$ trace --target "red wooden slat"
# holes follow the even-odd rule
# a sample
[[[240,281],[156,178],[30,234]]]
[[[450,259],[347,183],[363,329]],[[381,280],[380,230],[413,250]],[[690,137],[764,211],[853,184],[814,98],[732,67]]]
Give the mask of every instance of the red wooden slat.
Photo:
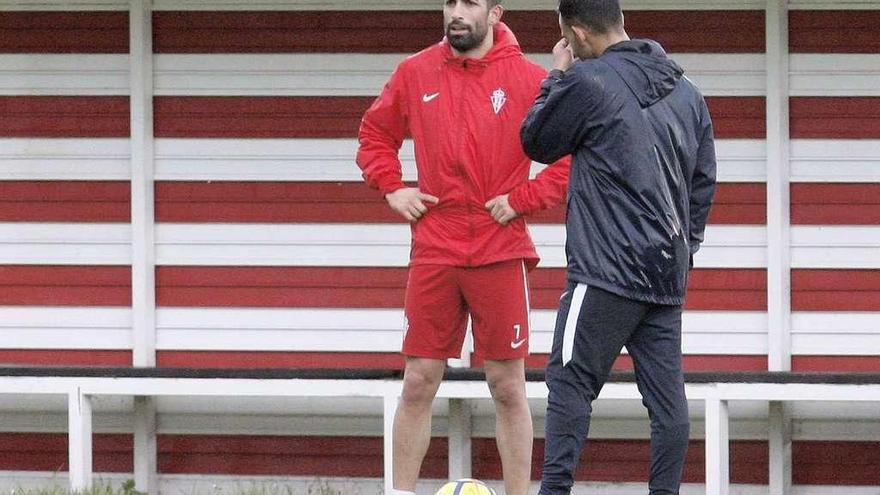
[[[156,137],[276,138],[356,138],[362,115],[373,101],[374,97],[285,97],[159,96],[154,99]],[[713,120],[717,139],[762,139],[766,135],[764,97],[706,97]]]
[[[880,225],[880,184],[872,183],[842,183],[828,184],[799,183],[791,185],[791,220],[792,224],[811,225]]]
[[[129,52],[128,12],[91,12],[5,11],[0,13],[0,53],[95,53],[120,54]]]
[[[301,182],[156,182],[156,217],[159,222],[202,222],[361,223],[392,223],[405,222],[400,216],[390,210],[379,194],[362,183],[341,182],[329,183]],[[709,222],[719,224],[766,224],[766,189],[763,184],[741,183],[723,183],[718,186]],[[527,218],[530,223],[564,223],[564,205],[559,206]]]
[[[405,268],[293,267],[187,267],[166,266],[157,268],[157,301],[160,306],[279,307],[402,308],[407,273]],[[764,270],[719,270],[697,269],[692,272],[686,309],[717,310],[766,310],[766,277]],[[540,268],[530,274],[533,309],[557,309],[560,292],[565,288],[565,270],[561,268]]]
[[[792,97],[790,103],[791,137],[802,139],[880,139],[880,97]]]
[[[0,221],[12,222],[16,221],[39,222],[128,222],[130,218],[130,184],[126,182],[96,181],[0,181]]]
[[[880,357],[875,355],[871,356],[866,355],[864,356],[792,356],[792,367],[793,371],[811,372],[869,372],[876,373],[880,372]]]
[[[381,368],[399,370],[403,369],[404,358],[396,352],[280,352],[254,351],[157,351],[157,362],[159,367],[228,368],[296,368],[313,369],[317,368],[350,369]],[[762,371],[767,369],[767,356],[761,355],[684,355],[683,368],[687,372],[706,371]],[[526,358],[526,367],[538,369],[546,367],[548,354],[533,354]],[[627,355],[621,355],[615,363],[614,369],[620,371],[631,371],[633,367],[631,358]],[[473,366],[478,367],[483,365],[484,359],[477,353],[472,360]]]
[[[837,270],[800,269],[792,271],[792,309],[796,311],[880,311],[880,270]]]
[[[0,364],[11,365],[56,366],[132,366],[132,352],[125,350],[74,350],[56,349],[46,350],[2,349],[0,353]]]
[[[880,39],[877,35],[877,27],[880,23],[880,10],[790,10],[789,15],[789,45],[791,53],[858,53],[873,54],[880,53]]]
[[[575,479],[579,481],[604,481],[616,483],[631,482],[647,482],[650,468],[650,445],[648,440],[612,440],[590,438],[575,472]],[[734,483],[766,484],[768,475],[768,447],[765,441],[733,441],[730,445],[730,480]],[[493,439],[475,438],[472,443],[474,476],[479,479],[501,479],[500,459]],[[682,482],[688,483],[704,483],[704,443],[700,441],[690,441]],[[534,461],[543,459],[543,439],[534,439],[532,479],[540,479],[540,463]]]
[[[157,351],[157,367],[227,368],[333,368],[337,369],[352,368],[360,369],[379,368],[401,370],[404,364],[403,357],[397,353],[361,352],[260,352],[238,351]]]
[[[129,267],[111,266],[56,266],[34,265],[1,265],[0,270],[0,305],[63,306],[131,306],[131,272]]]
[[[330,138],[355,137],[363,114],[372,102],[373,97],[193,97],[161,96],[154,99],[155,123],[155,136],[160,137],[183,137],[296,138]]]
[[[269,436],[163,435],[158,438],[158,468],[160,473],[260,475],[292,475],[358,477],[381,477],[383,470],[382,438],[369,437],[291,437]],[[422,478],[446,478],[448,444],[445,438],[432,439],[421,473]]]
[[[442,36],[442,16],[439,8],[431,11],[362,11],[236,12],[162,11],[154,13],[154,50],[159,53],[412,53],[439,42]],[[657,40],[670,52],[717,53],[763,53],[765,44],[764,15],[762,11],[626,11],[627,31],[634,37],[645,37]],[[531,11],[507,11],[503,19],[512,28],[526,53],[548,53],[559,37],[558,19],[553,10]]]
[[[683,369],[687,372],[714,371],[767,371],[767,355],[683,355]],[[526,358],[526,367],[531,368],[545,368],[549,359],[549,354],[532,354]],[[633,359],[628,355],[619,355],[612,368],[617,371],[633,371]],[[481,355],[477,354],[472,357],[472,366],[481,366],[484,361]]]
[[[158,435],[158,472],[166,474],[297,475],[380,478],[382,474],[382,439],[377,437],[326,437],[230,435]],[[880,461],[875,454],[880,447],[879,442],[795,441],[792,446],[794,483],[805,485],[853,485],[872,486],[876,484]],[[589,440],[575,478],[582,481],[647,482],[650,463],[650,448],[648,440],[611,440],[594,438]],[[67,435],[62,433],[0,433],[0,469],[11,471],[62,471],[67,469]],[[732,441],[731,446],[731,482],[743,484],[767,484],[768,446],[763,441]],[[127,434],[95,434],[95,472],[131,473],[133,437]],[[492,480],[501,479],[500,464],[494,439],[476,438],[472,441],[474,477]],[[421,474],[421,478],[446,479],[447,438],[433,438]],[[689,483],[704,483],[704,442],[692,439],[689,446],[683,481]],[[544,440],[535,439],[531,480],[540,479],[540,463],[543,456]]]
[[[129,101],[127,96],[0,96],[0,137],[34,137],[57,138],[90,137],[129,137]]]
[[[799,441],[792,444],[792,476],[794,484],[809,485],[877,486],[880,481],[880,458],[877,454],[880,450],[880,442],[807,441]]]
[[[2,432],[0,436],[0,470],[13,471],[46,471],[53,472],[66,471],[68,467],[68,435],[63,433],[18,433]],[[94,434],[93,439],[93,470],[97,472],[120,473],[131,473],[133,469],[133,436],[126,434]]]
[[[766,135],[766,128],[765,99],[761,97],[705,97],[713,123],[715,139],[764,139]]]

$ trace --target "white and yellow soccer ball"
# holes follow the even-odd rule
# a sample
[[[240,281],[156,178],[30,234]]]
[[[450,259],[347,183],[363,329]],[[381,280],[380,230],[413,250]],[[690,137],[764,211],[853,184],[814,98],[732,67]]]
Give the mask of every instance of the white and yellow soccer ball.
[[[459,479],[461,480],[451,481],[447,483],[437,491],[435,495],[497,495],[495,491],[490,488],[481,481],[473,479]]]

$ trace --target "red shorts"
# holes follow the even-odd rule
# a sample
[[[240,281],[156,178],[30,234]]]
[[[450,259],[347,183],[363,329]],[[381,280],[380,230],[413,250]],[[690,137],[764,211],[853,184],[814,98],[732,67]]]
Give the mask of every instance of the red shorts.
[[[477,267],[462,267],[439,265],[415,265],[410,267],[405,300],[406,329],[402,352],[407,356],[437,359],[458,358],[461,354],[468,318],[471,316],[476,353],[489,360],[503,360],[523,358],[529,354],[529,302],[527,272],[524,262],[518,259]]]

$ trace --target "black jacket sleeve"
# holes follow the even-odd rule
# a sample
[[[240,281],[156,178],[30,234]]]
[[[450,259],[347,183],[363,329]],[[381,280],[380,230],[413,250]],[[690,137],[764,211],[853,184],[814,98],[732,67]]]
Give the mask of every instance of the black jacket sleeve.
[[[705,227],[715,191],[716,177],[716,158],[714,142],[714,132],[712,122],[705,101],[701,99],[700,137],[696,165],[691,181],[690,190],[690,251],[692,255],[697,252],[704,238]]]
[[[543,163],[551,163],[574,152],[582,143],[590,126],[590,122],[596,105],[593,96],[596,92],[589,89],[589,80],[573,67],[560,79],[549,77],[543,81],[540,92],[521,127],[521,141],[526,154],[535,161]]]

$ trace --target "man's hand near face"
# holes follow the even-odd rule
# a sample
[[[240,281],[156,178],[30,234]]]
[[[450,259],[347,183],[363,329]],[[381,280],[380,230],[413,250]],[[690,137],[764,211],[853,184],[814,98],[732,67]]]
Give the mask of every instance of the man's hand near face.
[[[572,51],[567,39],[563,38],[553,47],[552,53],[553,57],[553,68],[565,72],[570,68],[574,60]]]

